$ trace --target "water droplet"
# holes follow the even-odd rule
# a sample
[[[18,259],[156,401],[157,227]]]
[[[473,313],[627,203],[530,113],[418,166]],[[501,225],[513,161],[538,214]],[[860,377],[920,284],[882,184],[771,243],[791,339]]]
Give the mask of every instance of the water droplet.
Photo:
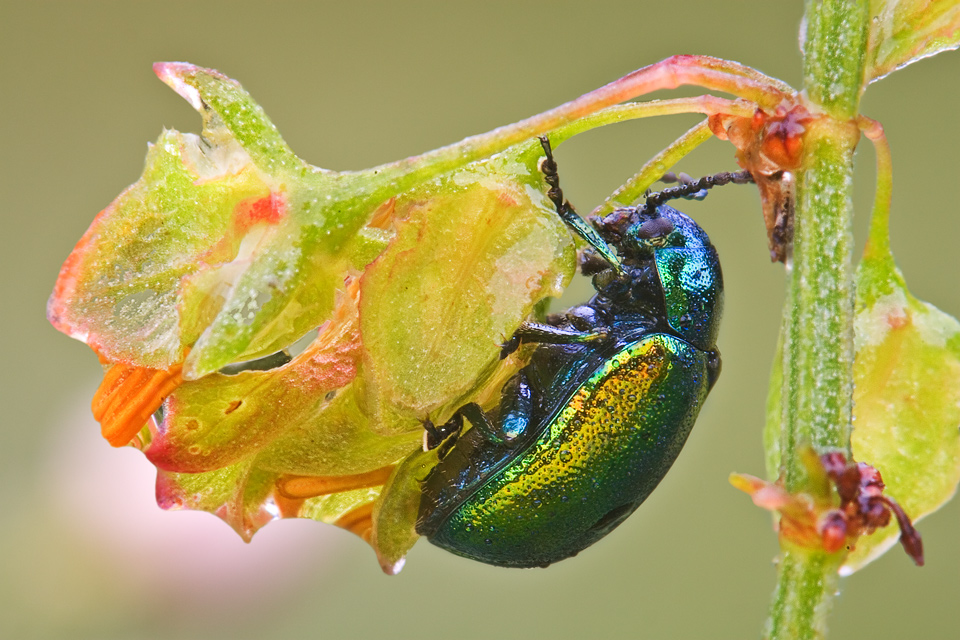
[[[490,545],[492,544],[492,540],[489,538],[488,538],[484,541],[486,545]]]
[[[573,456],[570,451],[565,449],[559,452],[559,457],[562,462],[566,463],[571,460]]]

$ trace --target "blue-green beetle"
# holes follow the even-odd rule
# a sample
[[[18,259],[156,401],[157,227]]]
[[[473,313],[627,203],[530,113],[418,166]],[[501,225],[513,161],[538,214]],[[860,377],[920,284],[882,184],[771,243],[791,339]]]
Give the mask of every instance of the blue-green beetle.
[[[455,554],[498,566],[542,567],[578,553],[610,532],[633,512],[661,481],[682,448],[705,399],[720,372],[720,356],[715,346],[723,304],[723,285],[719,258],[706,233],[690,218],[661,202],[672,197],[702,197],[703,189],[726,182],[749,182],[749,174],[722,174],[656,194],[643,206],[620,209],[588,227],[563,198],[548,140],[542,139],[546,157],[541,166],[559,215],[594,248],[581,263],[581,269],[593,278],[596,295],[584,304],[547,318],[546,324],[525,323],[504,347],[504,356],[524,342],[539,343],[527,365],[505,385],[498,409],[487,415],[475,404],[466,405],[444,426],[427,425],[429,442],[444,454],[423,485],[417,532]],[[474,427],[460,434],[465,418]]]

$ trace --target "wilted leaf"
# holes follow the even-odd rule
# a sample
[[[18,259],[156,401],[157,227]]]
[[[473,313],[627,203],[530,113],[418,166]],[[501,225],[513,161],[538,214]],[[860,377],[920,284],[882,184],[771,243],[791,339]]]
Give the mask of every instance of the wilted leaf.
[[[165,131],[149,149],[143,177],[98,215],[64,265],[48,307],[48,317],[58,329],[91,345],[107,358],[154,368],[167,368],[182,359],[181,332],[199,331],[195,326],[181,327],[178,321],[178,291],[181,280],[208,265],[230,261],[237,252],[248,225],[235,219],[235,210],[248,200],[271,197],[270,178],[257,170],[239,144],[226,144],[215,157],[207,157],[201,150],[202,142],[196,135]]]
[[[871,19],[865,74],[865,84],[884,76],[897,69],[929,56],[960,46],[960,3],[956,0],[870,0]]]
[[[277,512],[267,504],[274,487],[275,475],[254,469],[252,457],[226,467],[205,473],[177,473],[158,470],[156,493],[158,505],[163,509],[172,510],[182,509],[208,511],[218,516],[233,528],[245,541],[249,541],[256,531],[276,517]]]
[[[194,381],[187,381],[165,400],[163,418],[145,453],[158,468],[181,472],[204,472],[233,464],[272,444],[289,430],[310,424],[316,432],[316,425],[329,422],[324,415],[330,408],[326,396],[352,383],[356,376],[360,350],[360,338],[357,316],[358,288],[355,282],[341,294],[336,314],[306,349],[289,363],[269,371],[244,371],[235,375],[216,373]],[[324,469],[315,472],[319,475],[334,473],[355,473],[366,469],[345,471]],[[296,457],[304,458],[313,454],[310,447],[294,453]],[[289,473],[310,473],[301,469],[285,468],[277,470]],[[336,437],[344,441],[348,429],[339,429]],[[379,460],[370,469],[386,463]],[[359,447],[351,452],[361,454]]]
[[[325,321],[333,310],[334,294],[358,259],[372,260],[389,240],[380,229],[364,229],[396,175],[381,171],[338,173],[313,168],[294,156],[262,110],[238,84],[215,71],[180,63],[161,63],[154,70],[204,116],[201,136],[166,130],[149,150],[144,174],[99,215],[66,262],[48,306],[48,317],[58,329],[91,345],[107,360],[163,370],[183,360],[186,346],[191,348],[183,369],[184,379],[198,379],[231,363],[266,355],[290,344]]]

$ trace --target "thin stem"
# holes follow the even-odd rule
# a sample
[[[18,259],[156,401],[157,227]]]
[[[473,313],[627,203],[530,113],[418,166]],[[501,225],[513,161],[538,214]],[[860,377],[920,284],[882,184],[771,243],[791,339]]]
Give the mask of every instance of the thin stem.
[[[550,133],[551,140],[555,147],[564,141],[588,130],[609,124],[648,117],[694,113],[708,115],[720,113],[740,117],[750,117],[755,113],[756,105],[743,99],[731,100],[709,95],[701,95],[696,97],[659,100],[644,102],[630,102],[605,108],[595,113],[563,126]]]
[[[850,188],[852,175],[852,162],[856,135],[851,136],[848,129],[824,124],[812,126],[805,137],[805,165],[798,175],[794,244],[787,304],[784,349],[781,427],[781,463],[787,490],[794,491],[802,489],[806,476],[806,468],[797,452],[800,445],[810,444],[818,451],[839,450],[849,453],[849,434],[852,412],[853,312],[852,249]]]
[[[765,637],[795,640],[814,640],[826,636],[826,618],[833,596],[837,589],[839,562],[835,556],[822,553],[811,553],[786,549],[782,551],[777,569],[780,576],[771,607],[771,615],[765,630]]]
[[[661,89],[672,89],[685,85],[699,86],[709,90],[724,92],[749,100],[762,108],[773,108],[787,99],[795,99],[795,92],[783,83],[740,64],[705,56],[674,56],[636,71],[563,105],[535,116],[424,154],[374,168],[364,174],[374,173],[382,189],[396,192],[434,176],[457,168],[591,115],[603,109]]]
[[[864,257],[875,257],[890,256],[889,237],[888,227],[892,200],[892,159],[891,150],[882,125],[878,122],[861,115],[858,119],[861,129],[866,137],[872,141],[877,156],[876,181],[876,191],[868,239],[864,252]]]
[[[837,120],[847,120],[855,117],[859,109],[859,101],[864,85],[864,74],[870,17],[870,3],[865,0],[807,0],[805,13],[806,37],[803,43],[804,63],[804,88],[810,101]]]
[[[696,125],[656,155],[641,168],[641,170],[616,190],[599,206],[592,211],[592,216],[601,217],[618,208],[631,205],[655,182],[676,163],[713,135],[707,121],[702,121]]]

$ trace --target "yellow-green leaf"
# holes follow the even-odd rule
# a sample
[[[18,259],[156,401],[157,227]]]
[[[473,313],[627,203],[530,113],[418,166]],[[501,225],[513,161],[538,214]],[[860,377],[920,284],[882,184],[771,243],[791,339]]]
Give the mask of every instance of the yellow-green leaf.
[[[856,460],[869,463],[879,470],[887,486],[885,494],[897,500],[914,522],[937,509],[955,493],[960,477],[960,323],[950,316],[910,295],[890,254],[874,247],[868,250],[858,270],[858,312],[856,317],[855,410],[852,449]],[[894,522],[872,535],[861,538],[856,548],[847,559],[844,570],[850,573],[862,567],[895,543],[900,533]]]
[[[871,19],[864,83],[869,83],[913,62],[960,46],[960,2],[956,0],[870,0]]]
[[[443,407],[453,410],[462,405],[467,395],[476,390],[481,372],[490,375],[498,363],[500,348],[541,298],[558,295],[572,274],[574,253],[571,238],[543,194],[534,156],[527,152],[528,163],[502,158],[476,165],[400,197],[395,203],[397,238],[386,251],[368,267],[361,281],[360,319],[364,350],[363,378],[368,390],[367,410],[378,419],[382,431],[391,432],[398,421],[426,418]]]

